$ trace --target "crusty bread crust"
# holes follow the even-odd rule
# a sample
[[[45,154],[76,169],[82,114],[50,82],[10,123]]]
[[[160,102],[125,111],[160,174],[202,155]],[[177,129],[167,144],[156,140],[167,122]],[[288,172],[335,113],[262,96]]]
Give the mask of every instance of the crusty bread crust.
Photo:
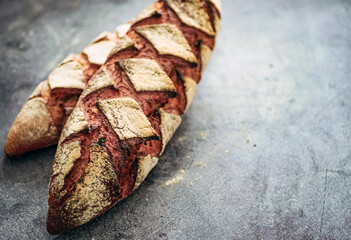
[[[17,116],[8,134],[5,145],[5,152],[8,156],[13,157],[19,156],[27,152],[57,144],[63,126],[69,116],[74,108],[82,91],[85,87],[86,83],[91,77],[106,60],[108,55],[115,46],[117,41],[117,35],[107,32],[103,32],[88,46],[83,51],[80,55],[69,54],[51,73],[46,81],[39,83]]]
[[[20,155],[29,150],[42,147],[49,146],[56,143],[59,137],[59,131],[53,123],[51,116],[46,106],[45,101],[42,97],[36,97],[27,101],[18,115],[9,133],[5,143],[5,153],[9,156],[16,156]],[[35,127],[36,131],[32,131]]]
[[[137,18],[126,25],[129,30],[125,31],[124,27],[118,29],[118,35],[128,42],[128,48],[114,49],[100,69],[92,78],[78,101],[76,109],[67,122],[59,143],[49,187],[49,207],[47,219],[47,228],[50,233],[57,234],[73,229],[102,214],[136,190],[157,162],[164,149],[181,122],[181,116],[189,107],[204,69],[208,62],[214,46],[220,14],[220,0],[160,0],[142,12]]]

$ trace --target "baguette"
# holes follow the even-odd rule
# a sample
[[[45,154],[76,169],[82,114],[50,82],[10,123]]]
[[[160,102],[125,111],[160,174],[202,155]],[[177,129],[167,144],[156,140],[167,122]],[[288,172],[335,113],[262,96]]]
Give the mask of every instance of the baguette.
[[[202,74],[214,47],[216,34],[219,28],[220,10],[220,1],[198,0],[159,0],[143,12],[144,17],[133,22],[115,50],[111,52],[107,60],[89,81],[62,132],[55,157],[49,187],[49,207],[47,217],[47,230],[52,234],[59,234],[84,224],[102,214],[137,189],[157,162],[167,143],[181,123],[181,116],[189,107]]]
[[[71,54],[59,64],[57,68],[49,75],[48,80],[39,83],[17,116],[8,134],[5,144],[5,152],[8,156],[13,157],[21,155],[26,152],[46,147],[57,144],[62,128],[68,117],[74,108],[83,89],[86,83],[97,70],[105,61],[108,54],[114,46],[117,39],[117,35],[107,32],[103,32],[87,47],[83,51],[80,55]]]

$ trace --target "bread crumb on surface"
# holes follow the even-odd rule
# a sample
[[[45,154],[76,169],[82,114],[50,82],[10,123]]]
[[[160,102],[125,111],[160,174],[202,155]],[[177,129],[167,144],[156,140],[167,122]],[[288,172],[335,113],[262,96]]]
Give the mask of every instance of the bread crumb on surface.
[[[194,180],[197,181],[201,179],[203,177],[199,176],[201,177],[194,177]]]
[[[201,161],[199,161],[194,164],[197,166],[206,167],[206,165]]]
[[[178,184],[180,182],[185,178],[183,176],[185,172],[182,168],[179,172],[181,173],[179,174],[173,178],[165,182],[165,184],[166,186]]]
[[[179,137],[178,136],[177,141],[181,142],[185,140],[186,140],[186,136],[181,136],[183,137]]]

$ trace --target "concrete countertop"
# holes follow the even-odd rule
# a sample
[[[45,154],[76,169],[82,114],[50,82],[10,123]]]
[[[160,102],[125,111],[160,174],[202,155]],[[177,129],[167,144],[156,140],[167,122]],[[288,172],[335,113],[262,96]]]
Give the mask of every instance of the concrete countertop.
[[[101,217],[66,235],[55,237],[46,232],[47,189],[55,147],[27,154],[19,159],[11,160],[0,152],[0,239],[242,239],[348,239],[351,235],[351,6],[350,1],[342,0],[222,0],[223,8],[222,28],[218,36],[216,49],[204,74],[193,103],[182,123],[154,170],[136,192]],[[0,148],[2,149],[9,129],[19,110],[38,83],[46,78],[53,68],[71,52],[78,53],[103,30],[113,31],[116,26],[136,16],[151,1],[139,0],[59,0],[21,0],[17,1],[3,0],[0,4]],[[181,180],[174,184],[166,184],[175,179]]]

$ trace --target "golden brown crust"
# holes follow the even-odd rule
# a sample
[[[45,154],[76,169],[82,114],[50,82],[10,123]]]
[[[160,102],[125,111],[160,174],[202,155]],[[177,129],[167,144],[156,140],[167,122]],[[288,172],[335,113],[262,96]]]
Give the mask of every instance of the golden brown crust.
[[[9,156],[18,156],[32,148],[39,149],[56,143],[59,137],[59,133],[52,121],[51,116],[49,112],[46,107],[44,99],[40,97],[36,97],[27,101],[16,118],[10,130],[5,143],[5,153]],[[34,128],[37,131],[33,131]]]
[[[83,98],[89,94],[98,90],[102,88],[113,86],[113,83],[107,72],[102,69],[100,69],[90,80],[86,87],[81,96]]]
[[[161,121],[160,128],[162,135],[162,150],[160,154],[162,154],[167,144],[172,137],[178,127],[180,126],[181,122],[181,117],[178,115],[170,113],[168,113],[162,109],[159,109],[159,112],[161,117]]]
[[[113,99],[107,99],[109,100],[100,99],[97,103],[98,106],[102,111],[105,115],[107,119],[118,136],[120,140],[124,140],[137,137],[144,138],[149,138],[157,135],[156,131],[152,127],[150,123],[135,100],[131,98],[115,98]]]
[[[132,21],[128,21],[130,22],[127,22],[118,26],[117,27],[115,31],[118,38],[121,38],[126,36],[126,34],[130,28],[133,22]]]
[[[155,60],[147,59],[126,59],[116,62],[125,72],[129,78],[133,85],[136,91],[176,91],[175,87],[172,81],[167,74],[163,71],[159,65]]]
[[[153,16],[153,15],[157,14],[157,9],[156,9],[154,4],[152,4],[143,9],[141,13],[133,20],[134,23],[142,20]]]
[[[109,58],[110,57],[115,54],[123,50],[133,47],[135,47],[134,44],[134,42],[127,36],[121,36],[114,46],[109,54]]]
[[[56,209],[50,207],[47,222],[47,228],[50,233],[55,234],[62,232],[64,230],[73,229],[75,226],[84,224],[101,213],[109,205],[113,204],[112,197],[115,196],[118,191],[118,186],[117,177],[109,160],[109,156],[105,147],[99,145],[95,143],[90,146],[90,157],[89,162],[85,168],[83,177],[68,198],[64,200],[64,204]],[[75,159],[76,155],[71,158],[72,152],[68,158]],[[69,153],[64,154],[64,159],[65,159]],[[64,144],[61,148],[65,148]],[[60,147],[58,153],[60,155]],[[70,163],[68,167],[72,167]]]
[[[221,1],[219,0],[209,0],[216,8],[220,14],[222,12],[222,8]]]
[[[200,0],[165,0],[165,1],[179,17],[183,23],[200,30],[206,33],[211,36],[212,36],[216,35],[211,25],[210,19],[208,14],[205,10]]]
[[[200,51],[201,57],[202,66],[201,68],[202,72],[204,71],[208,64],[212,54],[212,50],[207,46],[203,44],[202,43]]]
[[[193,79],[186,77],[184,79],[184,83],[185,91],[187,99],[187,104],[185,112],[187,111],[190,106],[191,103],[194,97],[197,86],[197,83]]]
[[[217,34],[220,29],[220,25],[221,27],[220,23],[221,25],[220,17],[219,15],[215,13],[214,16],[214,27]]]
[[[30,96],[29,97],[28,99],[31,99],[32,98],[41,96],[41,92],[42,90],[43,84],[47,84],[47,80],[46,80],[44,81],[43,81],[37,85],[37,86]]]
[[[178,29],[176,25],[168,24],[156,24],[152,25],[149,25],[138,27],[134,30],[141,35],[148,39],[158,52],[159,54],[164,55],[171,55],[179,57],[185,60],[193,63],[197,63],[197,60],[194,54],[193,54],[190,46],[180,30]]]
[[[80,65],[76,62],[72,60],[67,62],[63,63],[50,74],[48,78],[49,84],[51,89],[60,88],[67,88],[84,89],[85,85],[85,79]]]
[[[85,118],[84,113],[81,107],[79,106],[75,108],[73,112],[70,116],[66,123],[67,127],[63,129],[63,130],[60,137],[60,142],[64,141],[66,138],[73,134],[76,134],[89,129],[88,123],[86,119]]]
[[[139,158],[138,163],[138,167],[137,174],[133,191],[136,190],[145,179],[151,170],[155,167],[158,162],[158,158],[156,157],[152,157],[149,155],[145,156],[143,156]]]
[[[80,140],[76,140],[64,145],[60,148],[58,150],[56,154],[57,158],[61,161],[58,161],[53,164],[53,168],[52,173],[53,179],[51,182],[51,187],[53,190],[52,192],[56,194],[60,191],[64,185],[64,181],[66,177],[70,172],[72,169],[74,165],[75,161],[81,157],[81,142]]]
[[[88,59],[90,63],[100,65],[104,64],[109,54],[113,48],[114,48],[115,44],[113,41],[107,40],[102,40],[104,41],[99,41],[90,45],[83,50],[83,53],[86,54]]]

